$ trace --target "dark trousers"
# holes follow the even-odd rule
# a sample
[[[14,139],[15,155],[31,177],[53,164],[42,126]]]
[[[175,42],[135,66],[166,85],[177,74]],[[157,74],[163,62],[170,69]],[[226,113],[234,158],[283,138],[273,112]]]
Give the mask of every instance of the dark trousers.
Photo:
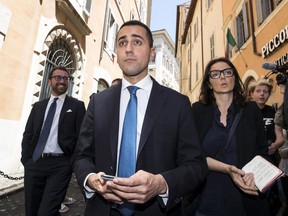
[[[286,206],[284,212],[283,211],[283,216],[288,215],[288,176],[285,175],[284,177],[281,177],[281,181],[284,195],[285,195],[286,202]]]
[[[28,161],[25,165],[24,185],[25,195],[25,208],[26,216],[58,216],[62,201],[64,200],[69,183],[71,179],[72,173],[70,158],[63,156],[62,157],[58,157],[40,158],[38,161],[34,162],[32,160]]]

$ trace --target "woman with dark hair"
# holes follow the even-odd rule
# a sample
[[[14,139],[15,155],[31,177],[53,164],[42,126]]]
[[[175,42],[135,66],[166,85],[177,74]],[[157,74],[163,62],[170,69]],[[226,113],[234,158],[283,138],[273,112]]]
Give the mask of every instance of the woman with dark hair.
[[[200,136],[203,151],[207,161],[210,172],[201,192],[197,205],[197,210],[196,215],[214,215],[228,216],[270,215],[267,203],[263,194],[258,193],[255,187],[254,178],[252,173],[245,173],[240,169],[255,156],[258,155],[267,156],[268,148],[264,127],[260,110],[255,102],[245,102],[245,92],[243,84],[235,67],[228,59],[222,58],[210,60],[206,67],[202,83],[199,101],[192,105],[192,109],[198,132]]]

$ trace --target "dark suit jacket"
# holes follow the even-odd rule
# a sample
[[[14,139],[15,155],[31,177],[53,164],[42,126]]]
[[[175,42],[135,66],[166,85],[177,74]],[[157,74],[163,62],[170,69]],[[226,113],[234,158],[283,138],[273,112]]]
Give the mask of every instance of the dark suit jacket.
[[[58,130],[58,143],[65,155],[71,156],[75,148],[82,121],[84,117],[85,113],[85,106],[83,102],[71,97],[67,95],[63,104],[59,119]],[[42,126],[44,120],[45,112],[49,99],[45,99],[45,100],[37,102],[33,105],[30,115],[26,124],[25,130],[23,134],[22,145],[22,154],[21,161],[23,165],[30,159],[32,158],[33,153],[38,141]]]
[[[181,215],[180,201],[184,195],[191,191],[195,190],[201,182],[205,179],[207,172],[207,166],[206,162],[202,156],[200,145],[192,117],[190,101],[187,97],[180,94],[175,91],[162,86],[153,79],[153,85],[143,124],[139,146],[136,168],[136,170],[143,170],[155,174],[162,174],[167,182],[169,189],[169,198],[166,208],[161,197],[155,197],[146,203],[141,205],[136,205],[135,215],[164,215]],[[80,133],[76,151],[76,160],[74,164],[74,171],[80,185],[83,185],[84,180],[89,173],[102,171],[108,174],[115,175],[116,171],[119,118],[119,111],[121,84],[119,84],[93,96],[89,104]],[[92,198],[87,200],[85,215],[89,216],[96,213],[100,215],[109,215],[111,204],[106,201],[102,196],[96,193]]]
[[[237,167],[241,168],[247,163],[256,155],[261,155],[266,158],[268,158],[268,148],[266,135],[265,131],[261,112],[259,108],[255,102],[247,102],[243,109],[243,112],[235,131],[235,134],[237,146]],[[200,136],[201,144],[210,127],[211,127],[214,116],[214,106],[206,105],[200,102],[197,102],[192,105],[192,110],[194,117],[195,123]],[[265,215],[269,214],[269,209],[267,209],[268,205],[265,201],[264,197],[260,196],[260,199],[254,196],[250,196],[242,193],[245,206],[248,212],[248,215]],[[237,114],[239,111],[239,107],[235,105],[234,107]]]

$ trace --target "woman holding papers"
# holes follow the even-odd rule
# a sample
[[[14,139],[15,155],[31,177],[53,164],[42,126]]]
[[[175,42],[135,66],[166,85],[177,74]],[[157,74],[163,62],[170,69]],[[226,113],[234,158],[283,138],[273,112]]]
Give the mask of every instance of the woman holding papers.
[[[243,84],[235,67],[228,59],[222,58],[212,60],[207,64],[202,82],[199,101],[192,105],[192,109],[202,144],[203,152],[206,157],[208,165],[210,171],[205,184],[201,192],[197,205],[197,210],[196,215],[201,216],[215,215],[228,216],[241,216],[270,215],[268,205],[263,195],[257,192],[255,185],[254,178],[252,173],[246,173],[240,169],[250,161],[254,156],[259,155],[267,157],[268,150],[268,146],[261,114],[260,110],[255,102],[245,102],[245,93]]]

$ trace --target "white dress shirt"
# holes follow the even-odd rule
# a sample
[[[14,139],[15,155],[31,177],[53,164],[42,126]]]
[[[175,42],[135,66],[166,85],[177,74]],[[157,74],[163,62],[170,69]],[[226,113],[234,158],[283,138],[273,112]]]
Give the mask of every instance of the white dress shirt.
[[[61,94],[63,95],[58,96],[57,95],[58,99],[56,102],[57,105],[54,117],[50,131],[47,141],[47,142],[43,151],[43,153],[63,153],[63,152],[58,143],[58,127],[60,114],[62,109],[66,94]],[[48,112],[48,111],[56,96],[51,95],[50,99],[47,106],[45,113],[45,118],[43,119],[46,119]],[[44,121],[43,124],[44,126]]]
[[[136,147],[136,157],[137,159],[137,155],[139,144],[142,128],[143,123],[148,103],[153,83],[149,75],[147,75],[147,76],[135,85],[135,86],[140,87],[139,88],[136,93],[137,99],[137,126]],[[130,99],[130,95],[129,91],[127,87],[132,85],[129,82],[124,79],[122,79],[122,86],[120,100],[119,121],[118,145],[117,164],[117,168],[116,173],[118,173],[118,167],[119,155],[121,144],[123,126],[126,109],[128,105],[128,103]]]
[[[142,128],[145,115],[148,103],[152,88],[153,84],[152,78],[148,75],[143,79],[134,85],[140,88],[136,91],[137,101],[137,126],[136,147],[136,159],[137,157],[139,144]],[[130,83],[123,78],[122,81],[122,85],[120,97],[119,123],[118,143],[117,160],[117,166],[116,175],[118,172],[118,165],[120,148],[122,135],[122,132],[124,120],[126,109],[127,108],[130,97],[130,93],[127,87],[132,85]],[[91,198],[95,192],[95,191],[90,188],[86,185],[87,180],[90,175],[94,174],[96,173],[90,173],[85,179],[84,183],[85,193],[85,194],[87,198]],[[167,192],[162,195],[158,195],[163,198],[162,199],[165,205],[167,204],[169,191],[167,184]]]

